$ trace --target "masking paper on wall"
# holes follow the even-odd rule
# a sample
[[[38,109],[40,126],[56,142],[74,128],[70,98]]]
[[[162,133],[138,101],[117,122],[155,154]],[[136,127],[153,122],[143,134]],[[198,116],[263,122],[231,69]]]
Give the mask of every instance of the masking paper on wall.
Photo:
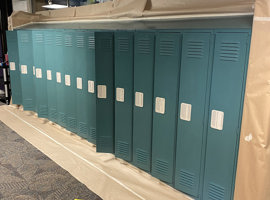
[[[135,92],[135,106],[139,107],[143,107],[144,101],[143,103],[144,99],[143,101],[144,94],[141,92]]]
[[[70,76],[71,75],[65,75],[65,84],[66,86],[70,86],[71,85]]]
[[[164,114],[165,112],[165,98],[157,97],[156,96],[155,107],[155,112],[157,113]]]
[[[124,102],[124,88],[116,88],[116,100],[119,102]]]
[[[47,80],[52,80],[52,77],[51,70],[47,70]]]
[[[41,68],[36,68],[36,78],[42,78],[42,72]]]
[[[78,77],[77,78],[76,80],[77,84],[77,89],[82,89],[82,78]]]
[[[21,65],[21,74],[27,74],[27,65]]]
[[[191,115],[192,105],[190,104],[185,103],[181,103],[180,114],[180,119],[186,121],[191,121]]]
[[[224,112],[216,110],[212,110],[211,115],[211,128],[219,130],[223,130],[224,113]]]
[[[9,65],[10,65],[10,69],[11,71],[15,71],[16,70],[15,63],[16,62],[10,62]]]
[[[88,92],[90,93],[94,93],[95,89],[95,86],[94,81],[88,80]]]
[[[97,93],[98,98],[103,98],[103,99],[107,98],[106,91],[106,85],[98,85],[97,89],[98,91],[97,90],[98,95]]]
[[[61,83],[61,74],[62,73],[58,72],[56,74],[56,79],[57,83]]]

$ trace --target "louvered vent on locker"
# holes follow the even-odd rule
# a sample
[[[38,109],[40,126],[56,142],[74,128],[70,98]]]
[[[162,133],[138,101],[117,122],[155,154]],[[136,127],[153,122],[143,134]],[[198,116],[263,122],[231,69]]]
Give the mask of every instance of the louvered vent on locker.
[[[235,62],[239,61],[240,42],[222,42],[220,48],[220,60],[223,61],[228,61]]]
[[[149,158],[149,153],[143,150],[138,148],[137,150],[136,148],[136,152],[137,162],[140,164],[147,165]]]
[[[112,40],[111,39],[103,38],[100,42],[100,48],[104,50],[103,51],[109,50],[110,52],[112,48]]]
[[[52,119],[56,120],[57,118],[57,110],[54,108],[50,108],[49,111],[49,117],[50,115]]]
[[[44,35],[41,33],[36,33],[35,36],[35,41],[38,43],[43,43],[44,41]]]
[[[175,42],[172,40],[161,40],[160,43],[160,49],[159,47],[160,55],[163,56],[169,56],[174,55],[175,46]]]
[[[121,155],[126,156],[128,157],[129,153],[129,144],[127,142],[119,141],[117,143],[117,153]]]
[[[155,169],[156,173],[160,174],[164,176],[168,176],[169,166],[168,162],[158,159],[156,161]]]
[[[48,45],[53,45],[53,35],[51,34],[46,34],[45,37],[45,44]]]
[[[224,200],[225,194],[225,189],[222,187],[218,185],[213,183],[209,183],[208,196],[209,200]]]
[[[40,105],[38,108],[38,113],[40,117],[47,116],[48,112],[47,114],[48,110],[48,107],[43,105]]]
[[[120,37],[116,40],[118,40],[117,45],[118,43],[118,50],[121,52],[127,52],[129,49],[129,39],[124,37]]]
[[[66,118],[65,119],[65,114],[63,112],[59,112],[58,115],[59,123],[60,121],[61,125],[65,124]]]
[[[95,39],[94,35],[90,35],[88,38],[88,43],[89,49],[95,49]]]
[[[203,41],[199,41],[191,40],[192,41],[188,41],[187,46],[188,44],[187,51],[187,57],[190,58],[202,58],[204,54],[204,43]]]
[[[138,53],[141,54],[150,54],[151,50],[151,40],[147,38],[142,38],[138,39]]]
[[[92,140],[96,140],[96,129],[94,128],[90,128],[90,137]]]
[[[23,43],[29,43],[30,42],[30,38],[28,32],[22,32],[21,34],[20,41]]]
[[[178,176],[178,180],[177,180],[179,184],[191,189],[193,189],[195,181],[195,174],[193,173],[191,173],[185,170],[180,170],[180,172]]]
[[[85,43],[84,38],[83,36],[76,36],[77,47],[79,48],[83,48]]]
[[[77,123],[75,118],[67,116],[66,118],[67,120],[67,124],[70,129],[75,129],[76,127],[76,125]]]
[[[87,135],[88,129],[86,123],[79,122],[78,126],[79,130],[79,133],[82,134]]]
[[[65,46],[68,47],[72,47],[73,46],[72,43],[72,35],[65,35]]]
[[[57,34],[56,37],[56,46],[62,46],[63,40],[61,39],[63,39],[61,34]]]

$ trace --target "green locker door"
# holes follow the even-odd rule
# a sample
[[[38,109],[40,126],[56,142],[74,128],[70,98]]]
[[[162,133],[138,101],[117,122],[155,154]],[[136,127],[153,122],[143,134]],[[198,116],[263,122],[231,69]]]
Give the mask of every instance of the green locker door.
[[[173,176],[175,152],[176,134],[177,121],[178,99],[179,78],[180,66],[180,46],[181,48],[180,40],[181,36],[180,33],[158,33],[156,40],[155,62],[154,91],[154,97],[153,126],[152,153],[152,174],[159,179],[170,184],[173,184]]]
[[[34,77],[36,101],[37,111],[38,117],[43,118],[48,118],[48,112],[47,91],[46,70],[45,64],[46,66],[45,60],[46,60],[45,56],[44,39],[44,31],[42,30],[33,30],[32,33],[33,51],[33,55],[35,71],[35,77]]]
[[[215,49],[213,65],[212,83],[210,101],[209,120],[207,142],[204,183],[203,199],[221,199],[228,200],[233,199],[234,183],[238,148],[238,144],[242,114],[242,107],[247,65],[247,56],[249,39],[249,33],[226,33],[216,33]]]
[[[95,37],[96,53],[95,51],[96,73],[97,96],[96,103],[96,118],[97,148],[97,152],[101,152],[114,153],[114,58],[113,37],[113,33],[109,32],[96,32]]]
[[[132,120],[133,116],[132,112],[133,104],[133,32],[120,31],[115,33],[115,95],[115,148],[115,156],[121,158],[127,161],[132,161]]]
[[[87,31],[79,30],[77,30],[75,34],[76,46],[76,55],[75,53],[76,61],[76,71],[74,71],[76,79],[76,98],[77,105],[78,131],[78,135],[82,137],[87,139],[88,137],[89,130],[88,123],[90,121],[88,112],[89,112],[88,105],[88,99],[87,70],[90,66],[90,52],[88,47],[88,43],[87,41],[89,34]]]
[[[57,120],[58,124],[64,127],[66,126],[65,121],[65,114],[66,116],[65,107],[65,89],[64,70],[64,30],[56,30],[54,35],[55,41],[54,49],[53,51],[55,56],[53,58],[55,69],[55,74],[54,74],[56,86],[56,90],[57,96],[56,95],[57,115]]]
[[[55,31],[51,30],[44,30],[44,44],[46,59],[45,63],[46,65],[46,71],[44,71],[44,79],[46,79],[47,85],[47,91],[48,111],[48,118],[49,120],[57,123],[58,122],[57,117],[57,103],[56,82],[56,58],[57,58],[55,54],[56,54],[54,46],[56,41],[55,40]]]
[[[87,106],[88,112],[88,116],[89,122],[88,120],[89,127],[89,131],[88,140],[92,143],[96,144],[96,96],[95,81],[96,81],[95,74],[95,34],[93,31],[89,31],[87,35],[88,47],[88,60],[87,65],[88,63],[87,72],[87,82],[88,102]]]
[[[135,32],[134,41],[134,91],[133,124],[133,164],[138,167],[150,173],[151,165],[151,158],[152,128],[153,106],[153,97],[154,63],[155,32]]]
[[[66,129],[72,132],[77,133],[77,110],[76,97],[76,76],[77,68],[76,59],[77,61],[76,52],[76,40],[75,36],[76,30],[66,30],[62,33],[64,33],[64,62],[63,60],[64,66],[64,74],[63,78],[64,78],[63,82],[65,86],[64,89],[65,95],[65,99],[63,103],[65,104],[65,125]]]
[[[183,34],[181,66],[179,96],[179,111],[178,118],[177,141],[176,158],[175,181],[175,188],[195,197],[198,197],[199,193],[199,186],[201,174],[201,163],[204,164],[203,156],[202,152],[205,152],[203,145],[205,138],[208,118],[209,94],[208,89],[210,86],[209,78],[211,75],[211,63],[210,58],[212,58],[212,48],[211,47],[213,34],[196,32],[197,33],[188,32]]]
[[[21,105],[22,103],[22,95],[20,71],[19,63],[19,59],[18,44],[17,31],[15,30],[13,31],[7,31],[6,33],[8,49],[8,53],[10,69],[10,80],[12,96],[12,103],[15,104]]]
[[[22,103],[24,110],[35,111],[36,111],[35,96],[34,77],[34,73],[35,71],[33,65],[33,58],[32,37],[32,31],[30,30],[18,30],[18,39],[19,59],[19,63],[21,71],[21,76],[22,98]]]

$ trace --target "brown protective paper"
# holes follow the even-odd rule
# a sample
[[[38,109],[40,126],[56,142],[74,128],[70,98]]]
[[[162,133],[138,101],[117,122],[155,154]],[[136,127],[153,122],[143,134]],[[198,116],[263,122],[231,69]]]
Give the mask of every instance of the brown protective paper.
[[[58,10],[54,10],[37,12],[34,17],[30,18],[31,14],[26,14],[21,12],[16,14],[12,14],[10,18],[10,28],[23,25],[27,23],[36,22],[59,21],[81,20],[83,19],[87,20],[91,19],[134,18],[141,18],[165,16],[174,16],[176,17],[185,14],[204,14],[237,13],[253,13],[253,8],[254,0],[183,0],[179,1],[175,0],[115,0],[104,3],[96,4],[78,7],[68,8]]]
[[[266,200],[270,199],[270,116],[270,37],[270,0],[257,0],[255,6],[255,14],[253,26],[248,72],[243,114],[238,162],[237,172],[236,176],[235,195],[235,200]]]
[[[191,198],[184,194],[160,182],[146,173],[121,160],[115,158],[113,154],[100,153],[96,153],[95,147],[90,143],[76,135],[69,132],[57,125],[54,125],[46,119],[37,118],[37,114],[27,111],[22,111],[21,107],[20,109],[5,105],[0,107],[0,120],[16,132],[34,146],[71,174],[73,176],[88,187],[91,190],[105,200],[180,200],[190,200]]]

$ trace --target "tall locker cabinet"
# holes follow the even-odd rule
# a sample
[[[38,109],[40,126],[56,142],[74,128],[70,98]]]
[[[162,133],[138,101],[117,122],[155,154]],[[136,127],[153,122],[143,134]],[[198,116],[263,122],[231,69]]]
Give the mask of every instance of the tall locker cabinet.
[[[65,125],[66,129],[72,132],[77,133],[77,110],[76,97],[76,75],[78,68],[77,70],[76,59],[77,59],[76,54],[76,30],[65,30],[63,31],[64,37],[64,46],[63,50],[64,55],[63,59],[64,73],[63,78],[64,78],[63,82],[65,86],[64,87],[65,98],[63,102],[65,105]]]
[[[18,39],[19,59],[19,63],[21,71],[21,76],[22,98],[22,103],[24,110],[35,111],[36,111],[35,91],[34,80],[35,69],[33,65],[33,57],[32,36],[32,31],[30,30],[18,30]]]
[[[248,32],[239,33],[230,31],[232,32],[220,32],[216,33],[215,49],[213,65],[212,83],[211,90],[209,116],[210,114],[207,139],[205,170],[203,195],[203,199],[221,199],[228,200],[233,199],[234,181],[236,167],[238,147],[242,114],[243,95],[244,93],[246,72],[247,66],[247,59],[250,37]]]
[[[152,128],[153,106],[154,63],[155,32],[135,32],[134,41],[134,93],[133,116],[133,164],[142,169],[150,173],[151,166],[152,140]]]
[[[175,187],[184,192],[195,197],[198,197],[199,191],[201,172],[201,164],[204,164],[204,148],[203,144],[205,140],[208,116],[209,94],[211,71],[211,67],[213,35],[212,33],[190,32],[183,33],[181,66],[179,96],[179,111],[178,118],[177,141],[176,158],[175,181]]]
[[[120,31],[115,33],[115,96],[115,148],[116,146],[115,153],[116,157],[118,157],[128,161],[132,161],[132,126],[133,94],[133,32]]]
[[[22,95],[20,71],[19,60],[18,44],[17,31],[16,30],[12,31],[6,31],[8,49],[8,53],[10,70],[10,77],[12,97],[12,103],[15,104],[21,105],[22,103]]]
[[[37,111],[38,117],[43,118],[48,118],[48,110],[47,95],[47,91],[46,70],[46,65],[45,60],[46,62],[46,57],[44,45],[44,31],[40,30],[33,30],[32,32],[33,52],[34,65],[35,73],[34,84],[35,82],[35,89],[36,101]]]
[[[57,123],[58,122],[57,117],[57,99],[56,84],[57,60],[56,62],[57,57],[56,56],[57,52],[55,50],[54,46],[56,41],[55,38],[55,31],[53,30],[44,30],[44,49],[46,57],[46,71],[44,71],[44,77],[47,81],[47,91],[48,111],[48,119],[52,121]]]
[[[180,48],[181,46],[180,41],[181,37],[180,33],[158,33],[156,40],[155,62],[154,89],[154,100],[153,123],[152,155],[152,175],[170,184],[173,184],[173,177],[175,154],[176,135],[177,121],[178,99],[179,78],[180,66]]]
[[[95,32],[95,45],[96,81],[97,88],[96,111],[96,120],[97,148],[97,152],[101,152],[114,153],[114,63],[113,32]]]

